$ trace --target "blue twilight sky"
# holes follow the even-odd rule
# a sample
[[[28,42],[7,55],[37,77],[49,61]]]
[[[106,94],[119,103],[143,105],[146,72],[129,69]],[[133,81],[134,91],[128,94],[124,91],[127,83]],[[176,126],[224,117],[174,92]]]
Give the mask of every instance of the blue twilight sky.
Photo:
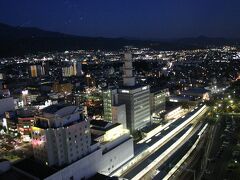
[[[146,38],[169,38],[192,37],[201,35],[217,37],[240,37],[240,0],[0,0],[0,22],[12,25],[28,26],[37,27],[48,30],[55,31],[84,36],[122,37]]]

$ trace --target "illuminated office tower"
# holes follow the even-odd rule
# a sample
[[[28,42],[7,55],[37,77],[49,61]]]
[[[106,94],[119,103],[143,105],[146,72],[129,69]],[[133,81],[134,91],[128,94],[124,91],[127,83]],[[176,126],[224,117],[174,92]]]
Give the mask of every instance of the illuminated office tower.
[[[169,89],[165,88],[166,89],[151,89],[150,96],[150,102],[151,116],[154,118],[158,118],[158,119],[160,118],[160,114],[164,112],[165,112],[166,100],[168,96],[169,98]]]
[[[31,73],[31,77],[37,77],[37,66],[35,65],[31,65],[30,68]]]
[[[109,88],[109,89],[103,91],[103,99],[104,115],[104,120],[110,122],[112,122],[112,106],[118,102],[116,102],[117,100],[117,89],[113,89]]]
[[[82,76],[83,74],[82,68],[82,64],[80,60],[78,60],[76,64],[76,72],[77,70],[76,75],[78,76]]]
[[[73,70],[72,75],[75,76],[81,76],[83,74],[82,69],[82,65],[80,60],[74,60],[72,66]]]
[[[42,63],[42,67],[43,75],[49,75],[49,68],[50,70],[49,66],[49,62],[47,61],[43,61]]]
[[[74,70],[75,72],[75,69],[73,65],[72,64],[69,68],[70,72],[69,71],[70,76],[74,76],[75,74]]]
[[[126,121],[127,127],[132,133],[143,128],[151,123],[150,108],[150,91],[149,86],[143,86],[135,85],[135,78],[133,74],[132,59],[131,54],[125,54],[124,64],[123,71],[124,71],[123,76],[123,87],[119,88],[118,91],[118,104],[125,104],[126,108]]]
[[[3,80],[4,78],[4,73],[0,73],[0,80]]]
[[[75,76],[77,75],[77,63],[74,59],[72,66],[73,70],[72,75]]]
[[[40,65],[31,65],[30,68],[31,77],[35,77],[33,78],[40,76],[44,76],[45,75],[45,71],[44,66]]]
[[[40,65],[36,65],[37,69],[37,76],[44,76],[45,74],[44,67]]]

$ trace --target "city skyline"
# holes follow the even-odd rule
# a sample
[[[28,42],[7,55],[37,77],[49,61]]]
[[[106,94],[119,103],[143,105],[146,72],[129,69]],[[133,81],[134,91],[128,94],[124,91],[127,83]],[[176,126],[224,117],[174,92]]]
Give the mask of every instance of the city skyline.
[[[134,180],[231,180],[240,179],[240,29],[240,0],[210,0],[154,0],[150,1],[138,0],[99,1],[75,0],[45,0],[41,1],[19,0],[0,1],[0,180],[7,180],[88,180],[115,180],[119,179]]]

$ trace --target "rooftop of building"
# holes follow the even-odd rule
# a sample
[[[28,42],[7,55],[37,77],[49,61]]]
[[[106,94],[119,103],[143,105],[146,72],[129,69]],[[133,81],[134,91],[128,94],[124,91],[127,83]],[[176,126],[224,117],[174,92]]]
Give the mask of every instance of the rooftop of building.
[[[25,118],[34,117],[34,116],[36,113],[36,111],[21,110],[17,110],[17,114],[19,118]]]
[[[208,92],[210,91],[203,88],[192,88],[187,90],[182,92],[183,93],[188,93],[199,94],[203,94]]]
[[[42,112],[52,114],[56,113],[58,111],[63,108],[69,106],[65,104],[53,104],[55,105],[51,105],[43,109]]]
[[[99,120],[92,120],[91,122],[90,120],[91,128],[92,129],[103,131],[107,131],[111,129],[120,125],[122,124],[118,123],[115,123],[113,124],[107,121]]]
[[[147,85],[141,85],[137,84],[133,86],[120,86],[119,89],[128,90],[133,90],[139,88],[145,87]]]
[[[102,120],[91,120],[90,123],[93,127],[94,126],[105,128],[111,124],[110,122]]]

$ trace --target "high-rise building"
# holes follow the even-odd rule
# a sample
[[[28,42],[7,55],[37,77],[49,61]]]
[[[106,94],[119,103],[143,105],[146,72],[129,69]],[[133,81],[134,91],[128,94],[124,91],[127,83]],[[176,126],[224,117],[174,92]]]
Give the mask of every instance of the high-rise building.
[[[43,65],[31,65],[30,68],[31,77],[35,77],[33,78],[40,76],[44,76],[45,74],[45,69]]]
[[[69,61],[65,67],[62,67],[62,76],[65,77],[70,77],[76,75],[74,74],[75,72],[74,73],[75,69],[74,65],[70,62]]]
[[[79,60],[73,60],[66,65],[68,66],[63,67],[62,70],[62,76],[64,77],[79,76],[83,75],[82,66],[81,61]]]
[[[118,103],[121,104],[125,104],[126,108],[126,121],[127,127],[132,133],[143,128],[151,123],[150,108],[149,100],[150,101],[149,97],[150,95],[150,91],[149,86],[140,86],[135,84],[135,78],[133,74],[132,59],[132,58],[131,54],[126,53],[124,57],[123,76],[123,87],[119,88],[118,91]]]
[[[109,121],[115,123],[119,123],[123,124],[123,126],[128,128],[132,133],[143,128],[151,123],[150,108],[150,91],[149,86],[144,86],[136,85],[135,78],[133,73],[132,58],[131,54],[127,53],[124,55],[123,76],[123,86],[118,89],[113,89],[109,88],[103,92],[104,116],[104,120]]]
[[[165,112],[166,102],[166,98],[169,97],[169,91],[166,87],[166,89],[151,89],[150,98],[150,103],[151,115],[154,119],[154,117],[159,117],[160,114],[164,112]]]
[[[125,104],[126,106],[126,117],[127,127],[132,133],[143,128],[151,123],[150,108],[149,97],[150,93],[149,86],[137,86],[133,87],[125,87],[118,89],[118,100],[119,104]]]
[[[31,65],[30,68],[31,73],[31,77],[37,77],[37,65]]]
[[[43,61],[42,63],[42,67],[44,75],[49,75],[49,71],[50,67],[49,66],[49,62],[47,61]]]
[[[77,70],[76,75],[79,76],[83,75],[82,66],[82,64],[80,60],[78,60],[76,66],[76,72]]]
[[[117,89],[113,89],[109,88],[109,89],[103,91],[103,99],[104,115],[104,120],[107,121],[112,122],[112,106],[115,104],[117,104]]]
[[[73,65],[73,75],[75,76],[79,76],[83,75],[82,66],[81,61],[79,60],[74,60],[73,63],[72,67]]]
[[[132,55],[128,53],[126,53],[125,55],[124,53],[124,58],[123,73],[123,86],[135,86],[135,77],[133,75],[132,59]]]
[[[94,177],[98,173],[109,176],[120,167],[134,157],[133,139],[128,130],[124,128],[122,124],[118,123],[113,124],[106,121],[96,120],[92,120],[90,127],[87,121],[83,119],[77,120],[73,120],[76,114],[77,108],[73,106],[62,107],[58,105],[59,106],[53,106],[49,109],[45,109],[42,116],[40,122],[34,122],[39,126],[33,128],[33,134],[34,136],[32,141],[33,145],[34,155],[38,161],[26,158],[13,164],[12,169],[11,170],[8,164],[8,169],[4,170],[9,173],[20,174],[22,179],[42,179],[46,180],[65,179],[98,179]],[[89,147],[89,131],[92,135],[91,145]],[[80,159],[78,154],[86,152],[87,154]],[[65,118],[63,114],[68,114],[73,117]],[[89,149],[91,152],[86,151],[83,149]],[[45,163],[39,163],[40,160]],[[36,117],[37,120],[40,117]]]
[[[89,122],[83,115],[82,111],[79,107],[75,106],[57,105],[52,105],[42,110],[41,114],[35,116],[34,125],[32,128],[32,142],[34,155],[35,159],[36,159],[49,165],[56,165],[60,166],[70,164],[83,157],[90,153],[91,137],[89,129]]]

